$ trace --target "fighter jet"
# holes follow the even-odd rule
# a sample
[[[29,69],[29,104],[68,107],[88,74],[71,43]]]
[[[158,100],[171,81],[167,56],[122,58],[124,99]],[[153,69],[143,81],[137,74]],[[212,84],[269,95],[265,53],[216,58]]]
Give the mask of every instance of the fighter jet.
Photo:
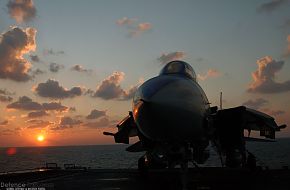
[[[145,82],[139,87],[134,96],[132,104],[132,110],[117,126],[118,132],[114,133],[104,132],[104,135],[110,135],[114,137],[116,143],[120,143],[129,144],[129,138],[138,136],[139,141],[125,149],[130,152],[137,152],[144,151],[145,153],[138,161],[138,167],[141,172],[153,168],[173,168],[179,164],[182,168],[187,168],[190,161],[195,165],[202,164],[208,159],[209,155],[207,148],[211,142],[220,156],[223,165],[229,167],[247,167],[251,162],[252,154],[248,153],[244,142],[248,140],[261,141],[272,141],[270,139],[275,139],[275,132],[287,126],[285,125],[278,126],[273,117],[261,112],[242,106],[226,109],[220,109],[216,106],[211,107],[207,97],[205,93],[198,83],[196,75],[192,67],[188,63],[177,60],[168,63],[164,66],[159,75]],[[251,131],[260,131],[260,136],[266,137],[257,139],[249,136]],[[244,131],[248,131],[248,135],[244,136]]]

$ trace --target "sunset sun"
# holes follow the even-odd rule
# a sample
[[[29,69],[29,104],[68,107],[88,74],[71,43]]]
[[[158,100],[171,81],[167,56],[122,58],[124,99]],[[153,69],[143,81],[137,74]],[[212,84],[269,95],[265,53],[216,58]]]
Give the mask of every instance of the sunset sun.
[[[38,135],[37,138],[38,141],[40,142],[44,141],[44,136],[42,135]]]

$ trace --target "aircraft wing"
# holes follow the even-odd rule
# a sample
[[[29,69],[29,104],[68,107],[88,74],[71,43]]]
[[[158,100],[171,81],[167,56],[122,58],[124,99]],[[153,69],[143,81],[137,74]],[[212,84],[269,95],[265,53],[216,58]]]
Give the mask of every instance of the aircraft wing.
[[[246,122],[245,127],[245,129],[251,130],[260,131],[260,136],[264,136],[268,138],[274,139],[275,137],[275,132],[280,130],[281,129],[286,127],[286,125],[284,125],[278,126],[274,118],[264,113],[253,109],[247,108],[246,108],[244,112],[244,118]]]
[[[220,110],[216,114],[218,122],[217,121],[218,125],[223,126],[221,125],[227,126],[227,127],[223,129],[230,130],[231,130],[231,128],[238,125],[241,130],[246,129],[249,131],[253,130],[256,131],[260,131],[260,136],[263,136],[267,138],[274,139],[275,139],[275,132],[280,130],[281,129],[286,127],[286,125],[284,125],[278,126],[274,118],[262,112],[252,109],[248,108],[244,106],[240,106],[238,107]]]
[[[129,138],[132,137],[137,136],[137,128],[135,123],[131,112],[129,112],[129,115],[125,117],[122,121],[121,120],[117,126],[118,130],[118,132],[117,133],[113,133],[105,132],[102,134],[106,135],[113,136],[115,140],[116,143],[120,143],[129,144]]]

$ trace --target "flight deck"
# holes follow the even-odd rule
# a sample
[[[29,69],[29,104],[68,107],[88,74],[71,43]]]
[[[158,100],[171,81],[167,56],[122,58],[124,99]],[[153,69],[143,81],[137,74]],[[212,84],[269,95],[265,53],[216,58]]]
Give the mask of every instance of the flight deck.
[[[278,169],[272,170],[259,168],[255,170],[243,169],[234,169],[215,167],[211,167],[209,168],[190,168],[187,173],[188,174],[181,173],[180,169],[172,169],[152,170],[144,174],[140,174],[137,169],[99,169],[77,170],[50,170],[21,173],[4,174],[0,175],[1,190],[11,188],[8,190],[23,190],[28,187],[38,190],[84,189],[91,190],[95,189],[100,190],[111,190],[116,189],[125,190],[133,190],[138,189],[142,190],[161,189],[167,190],[176,189],[188,189],[209,190],[220,189],[227,190],[238,189],[268,190],[272,189],[281,190],[290,190],[290,170],[286,167],[282,169]],[[187,184],[185,186],[181,184]]]

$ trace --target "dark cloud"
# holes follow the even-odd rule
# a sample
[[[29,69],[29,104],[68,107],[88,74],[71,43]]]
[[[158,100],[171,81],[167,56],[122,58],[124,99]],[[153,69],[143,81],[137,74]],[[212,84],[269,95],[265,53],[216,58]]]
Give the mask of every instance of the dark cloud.
[[[76,112],[76,108],[74,107],[70,107],[69,110],[71,112]]]
[[[39,110],[41,111],[37,111],[28,113],[27,117],[30,118],[36,118],[40,117],[49,116],[49,114],[44,110]]]
[[[256,93],[279,93],[283,92],[290,91],[290,80],[283,82],[276,82],[275,79],[276,73],[280,71],[284,65],[284,61],[277,61],[273,60],[270,56],[267,56],[257,61],[258,69],[254,72],[252,73],[253,81],[247,91],[249,92]]]
[[[10,96],[8,96],[0,95],[0,102],[10,102],[14,99]]]
[[[38,69],[34,70],[31,72],[33,77],[37,76],[35,75],[40,75],[45,73],[46,72],[42,70],[37,68]]]
[[[32,78],[29,74],[31,67],[31,63],[27,60],[22,57],[31,51],[35,51],[36,47],[35,37],[36,35],[36,29],[30,28],[23,29],[15,27],[0,35],[0,78],[5,79],[10,79],[16,81],[27,81]]]
[[[59,71],[59,70],[64,68],[64,66],[60,64],[54,63],[50,63],[49,68],[50,71],[55,73]]]
[[[5,130],[1,130],[0,133],[2,135],[15,135],[15,132],[17,131],[9,129],[3,129]]]
[[[9,121],[8,123],[8,120],[3,120],[5,121],[0,122],[0,126],[4,126],[8,125]]]
[[[35,119],[32,119],[25,122],[29,124],[30,125],[26,128],[32,128],[30,129],[39,128],[44,128],[48,127],[53,124],[54,124],[54,123],[47,121]]]
[[[124,17],[116,21],[116,23],[118,26],[125,27],[128,31],[129,38],[130,37],[134,37],[138,36],[147,31],[152,29],[152,24],[148,22],[144,22],[138,23],[138,19],[134,18],[131,19],[126,17]]]
[[[47,56],[48,55],[53,55],[58,56],[59,55],[63,55],[65,52],[61,50],[57,51],[55,51],[52,49],[44,49],[43,54],[43,55]]]
[[[157,60],[162,64],[167,64],[169,62],[176,60],[181,60],[185,57],[185,53],[183,52],[170,52],[172,53],[165,54],[165,53],[160,56]]]
[[[29,55],[29,56],[31,60],[31,61],[39,63],[37,62],[40,62],[40,59],[38,55]]]
[[[253,109],[258,109],[264,106],[269,103],[268,101],[262,98],[260,98],[253,100],[249,100],[243,103],[243,104],[241,105],[246,106]]]
[[[5,89],[0,89],[0,102],[10,102],[14,99],[10,96],[12,95],[15,94],[8,91]]]
[[[140,79],[139,83],[133,86],[132,86],[127,90],[122,89],[122,87],[120,85],[121,82],[124,78],[125,74],[122,72],[114,72],[113,74],[109,76],[101,82],[102,83],[98,86],[96,91],[94,92],[93,90],[89,89],[87,90],[85,94],[88,94],[92,96],[93,97],[99,97],[105,100],[115,99],[118,100],[123,100],[125,101],[131,99],[134,95],[140,84],[143,83],[143,79]]]
[[[26,96],[21,96],[23,97],[19,97],[18,101],[12,103],[7,105],[8,110],[9,109],[13,109],[31,111],[57,111],[59,112],[68,110],[68,107],[61,105],[61,103],[54,102],[46,103],[41,104],[37,102],[35,102],[30,98]]]
[[[18,101],[12,103],[7,105],[7,108],[10,109],[27,110],[41,110],[43,108],[42,105],[36,102],[33,102],[32,99],[26,96],[21,96],[23,97],[19,97]]]
[[[10,16],[11,17],[15,19],[18,23],[28,22],[35,18],[36,14],[36,9],[34,5],[32,0],[9,0],[8,4],[7,5]]]
[[[59,82],[51,79],[50,79],[43,83],[39,83],[35,89],[34,89],[38,96],[56,99],[71,98],[82,95],[82,88],[80,87],[74,87],[69,90],[59,85]]]
[[[87,89],[84,93],[84,95],[89,95],[93,97],[94,97],[95,91],[91,89]]]
[[[89,115],[86,116],[87,119],[97,119],[103,116],[106,116],[106,111],[100,111],[95,109],[91,111]]]
[[[94,71],[90,69],[86,69],[81,66],[82,65],[74,65],[71,69],[73,71],[82,72],[83,73],[90,74]]]
[[[49,111],[60,111],[58,112],[67,111],[68,109],[68,107],[64,106],[60,103],[58,102],[59,103],[55,102],[52,102],[48,103],[43,103],[42,106],[43,104],[43,109]]]
[[[272,12],[279,8],[280,7],[290,1],[288,0],[271,0],[270,2],[264,3],[260,5],[257,9],[258,12]]]
[[[125,93],[125,91],[121,88],[120,83],[123,79],[125,75],[123,72],[114,72],[114,73],[102,81],[100,85],[98,87],[94,95],[94,97],[99,97],[106,100],[112,99],[116,99],[122,97]]]
[[[94,128],[99,128],[108,127],[112,124],[111,123],[108,118],[109,117],[103,117],[98,120],[93,122],[90,122],[83,124],[85,127]]]
[[[77,119],[72,118],[67,116],[63,117],[62,117],[58,126],[54,128],[51,129],[54,130],[60,130],[74,127],[75,126],[82,124],[82,121]]]

